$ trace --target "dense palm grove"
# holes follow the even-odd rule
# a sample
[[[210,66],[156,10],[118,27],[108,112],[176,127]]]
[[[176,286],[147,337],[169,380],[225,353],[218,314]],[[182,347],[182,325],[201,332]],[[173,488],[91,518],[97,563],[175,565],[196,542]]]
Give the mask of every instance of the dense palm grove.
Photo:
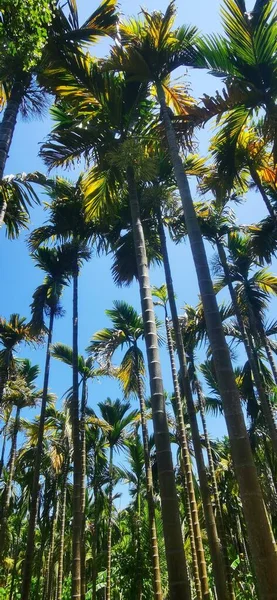
[[[143,9],[137,18],[126,19],[113,0],[105,0],[81,26],[75,0],[5,0],[0,7],[0,106],[0,225],[11,241],[26,233],[31,262],[41,272],[41,282],[30,299],[31,316],[5,315],[0,318],[0,394],[1,398],[0,503],[0,597],[9,600],[163,600],[277,600],[277,439],[276,406],[277,367],[275,362],[277,322],[269,319],[271,297],[277,294],[277,279],[270,266],[277,249],[277,11],[273,0],[258,0],[248,8],[243,0],[222,0],[222,33],[205,36],[192,25],[175,26],[175,4],[171,2],[164,14]],[[111,276],[115,283],[114,298],[107,299],[106,314],[110,326],[92,333],[86,348],[80,348],[78,330],[79,302],[79,275],[92,254],[112,256]],[[15,151],[13,139],[19,114],[29,118],[43,114],[48,104],[54,125],[40,149],[46,172],[6,174],[7,157]],[[198,305],[177,308],[168,250],[168,243],[190,244],[200,292]],[[201,69],[216,81],[217,93],[194,99],[186,77],[179,78],[181,66],[187,73]],[[256,202],[263,203],[265,217],[258,223],[241,226],[236,215],[237,205],[256,191]],[[48,385],[53,362],[63,362],[71,375],[71,387],[58,399]],[[91,381],[119,381],[121,394],[101,402],[89,396]],[[136,283],[142,311],[116,298],[116,287]],[[25,348],[45,347],[43,382],[39,388],[39,367],[23,356]],[[209,435],[210,418],[224,415],[229,436],[214,441]],[[55,338],[56,320],[61,317],[68,319],[72,342],[70,347]],[[166,345],[172,388],[164,390],[159,348]],[[197,134],[207,124],[211,143],[206,157],[198,153]],[[42,201],[45,206],[45,222],[35,230],[30,227],[31,214]],[[164,284],[155,288],[149,277],[149,266],[157,264],[164,269]],[[94,59],[95,45],[105,36],[110,42],[110,54],[102,59]],[[72,314],[64,316],[63,293],[66,287],[72,292]],[[68,177],[67,168],[82,164],[78,177]],[[128,483],[128,502],[117,500]]]

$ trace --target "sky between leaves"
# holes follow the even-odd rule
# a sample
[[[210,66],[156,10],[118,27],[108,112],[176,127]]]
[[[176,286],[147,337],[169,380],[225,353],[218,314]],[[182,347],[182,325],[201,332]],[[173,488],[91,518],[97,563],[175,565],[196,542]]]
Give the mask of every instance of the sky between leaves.
[[[79,286],[79,353],[84,353],[91,337],[95,331],[110,324],[103,310],[112,307],[113,300],[123,299],[131,304],[140,312],[139,293],[137,282],[128,288],[118,288],[114,285],[110,271],[110,257],[98,257],[93,255],[91,261],[82,268]],[[34,265],[29,256],[24,231],[17,241],[7,241],[3,229],[0,233],[0,260],[1,278],[0,315],[9,318],[10,313],[17,312],[29,318],[30,314],[29,307],[34,290],[42,282],[43,274]],[[46,172],[42,160],[38,157],[39,145],[45,138],[51,127],[51,118],[47,114],[42,121],[18,122],[5,174],[38,171]],[[198,288],[188,243],[175,246],[170,242],[169,249],[178,307],[180,311],[184,303],[196,305],[198,300]],[[216,32],[220,31],[220,0],[183,0],[177,2],[178,13],[176,24],[194,24],[204,33]],[[70,287],[65,289],[62,301],[66,315],[55,322],[54,340],[71,345],[71,322],[72,292]],[[249,223],[256,222],[265,216],[262,202],[257,194],[252,191],[244,204],[235,209],[240,223]],[[50,386],[52,392],[56,394],[59,400],[71,384],[71,373],[68,367],[53,359],[51,367]],[[204,92],[209,94],[222,87],[221,81],[205,73],[196,71],[188,74],[193,97],[199,98]],[[121,396],[118,383],[106,378],[90,385],[89,398],[89,406],[96,408],[98,402],[109,396],[113,398]],[[123,15],[129,16],[139,14],[141,5],[149,10],[165,10],[169,0],[150,0],[142,5],[136,0],[121,0],[120,9]],[[33,364],[39,364],[41,371],[37,384],[41,387],[44,364],[45,346],[37,348],[22,348],[20,356],[30,358]],[[161,353],[165,391],[172,392],[170,368],[166,348],[162,348]],[[208,417],[208,423],[211,437],[223,436],[226,431],[224,420]],[[81,24],[91,14],[98,3],[85,0],[77,0]],[[42,207],[35,207],[31,213],[31,230],[41,225],[47,217]],[[198,133],[199,153],[204,156],[207,150],[210,129],[210,125],[204,130]],[[151,270],[151,285],[160,286],[164,281],[163,268],[156,267]],[[95,47],[95,55],[102,56],[108,55],[109,41],[105,39]],[[276,318],[277,301],[273,301],[269,317]],[[62,172],[62,174],[74,180],[79,171]],[[32,418],[35,411],[25,410],[23,416]],[[123,494],[119,504],[123,505],[127,490]],[[162,311],[158,308],[158,318],[163,319]],[[177,76],[184,75],[187,71],[183,68]],[[276,272],[276,261],[273,261],[272,270]],[[252,8],[254,2],[249,2],[248,9]],[[203,360],[203,351],[198,356]],[[191,188],[195,191],[194,182]],[[210,249],[209,256],[213,256]]]

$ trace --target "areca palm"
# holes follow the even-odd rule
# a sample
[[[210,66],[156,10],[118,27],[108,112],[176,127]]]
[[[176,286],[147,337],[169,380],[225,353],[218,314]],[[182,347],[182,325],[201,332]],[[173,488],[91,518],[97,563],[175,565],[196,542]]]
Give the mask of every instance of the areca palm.
[[[260,129],[266,141],[273,143],[274,159],[276,155],[275,102],[277,92],[275,79],[276,61],[276,30],[275,7],[273,1],[269,0],[256,1],[252,10],[248,12],[244,0],[225,0],[222,12],[222,21],[224,33],[220,35],[208,36],[199,42],[203,54],[198,64],[207,68],[215,75],[221,78],[225,84],[226,89],[222,94],[218,93],[212,98],[207,97],[202,100],[204,106],[196,109],[199,118],[206,120],[212,116],[223,115],[221,120],[222,126],[217,137],[218,145],[227,138],[233,146],[233,159],[235,154],[235,148],[241,132],[252,117],[258,115]]]
[[[264,505],[245,425],[228,348],[224,334],[210,274],[204,246],[194,207],[187,177],[184,171],[178,143],[173,123],[168,110],[168,98],[165,88],[165,83],[175,68],[181,64],[191,64],[196,60],[193,44],[195,40],[195,30],[173,30],[174,5],[170,4],[164,15],[157,12],[152,14],[144,13],[144,21],[138,25],[132,22],[122,30],[124,47],[114,49],[111,63],[116,69],[120,68],[125,70],[133,80],[138,80],[155,86],[170,155],[181,199],[204,309],[206,322],[217,373],[231,445],[232,454],[248,529],[251,550],[256,572],[259,589],[264,598],[274,595],[276,588],[275,578],[277,554]],[[268,574],[264,566],[265,547],[268,555]],[[270,42],[269,64],[272,65],[272,47]],[[270,38],[274,46],[277,40],[275,35]],[[179,108],[180,115],[185,113],[184,106]],[[257,522],[261,525],[261,529],[258,533]],[[263,535],[263,545],[260,544]]]
[[[52,199],[52,203],[48,207],[50,213],[48,223],[34,231],[30,237],[30,246],[39,247],[42,242],[62,241],[70,258],[70,266],[68,272],[71,276],[73,281],[73,328],[72,335],[73,367],[72,372],[73,378],[71,408],[71,413],[73,432],[74,464],[74,487],[75,491],[73,499],[74,505],[73,550],[73,563],[72,594],[78,597],[81,593],[81,533],[82,529],[80,496],[81,490],[81,475],[82,469],[81,464],[80,441],[79,402],[78,357],[78,284],[80,269],[84,261],[89,260],[91,254],[88,244],[90,240],[94,239],[96,230],[94,223],[85,221],[84,208],[85,193],[84,188],[83,177],[81,174],[75,184],[60,177],[53,180],[48,180],[46,185],[48,192]]]
[[[1,518],[1,525],[0,529],[1,533],[0,553],[2,556],[6,541],[6,533],[8,513],[11,499],[12,488],[15,466],[17,447],[17,438],[20,427],[20,415],[23,408],[29,406],[34,406],[38,400],[41,394],[34,384],[39,372],[38,365],[32,366],[29,360],[26,359],[16,364],[16,369],[11,380],[7,382],[4,394],[4,402],[16,407],[16,413],[12,430],[11,439],[11,445],[9,462],[7,467],[8,471],[8,479],[4,494]]]
[[[2,348],[0,351],[0,398],[2,403],[3,392],[6,382],[11,376],[16,367],[15,354],[17,352],[17,348],[21,343],[25,343],[29,344],[34,342],[37,338],[36,335],[31,329],[30,324],[26,322],[26,318],[15,313],[11,315],[9,321],[3,318],[0,319],[0,341]]]
[[[14,239],[18,237],[21,230],[28,228],[29,220],[29,208],[34,204],[39,203],[39,199],[34,189],[32,184],[36,183],[40,183],[45,179],[40,173],[35,173],[27,174],[23,173],[21,174],[7,176],[2,179],[0,187],[0,229],[4,224],[6,229],[6,234],[9,239]]]
[[[28,529],[28,538],[27,542],[22,585],[22,598],[29,598],[32,572],[34,545],[35,526],[37,511],[37,502],[39,490],[39,478],[42,453],[44,429],[48,390],[50,367],[50,347],[52,342],[54,319],[61,314],[60,298],[62,294],[63,288],[68,282],[68,274],[70,271],[70,256],[66,250],[60,247],[56,249],[52,249],[41,247],[33,253],[33,257],[38,267],[42,269],[46,274],[45,278],[42,284],[35,290],[31,307],[32,313],[32,319],[31,323],[32,329],[36,332],[47,331],[47,344],[42,397],[37,447],[35,457],[35,465],[34,469],[30,513],[30,517]],[[45,316],[49,316],[49,323],[47,329],[44,322]]]
[[[99,375],[103,374],[103,370],[94,368],[94,361],[93,357],[85,358],[82,356],[78,356],[78,370],[81,377],[82,390],[81,395],[80,418],[80,445],[82,472],[81,473],[81,491],[80,495],[82,528],[82,546],[83,550],[82,555],[82,579],[81,583],[82,589],[82,594],[85,594],[86,587],[85,568],[85,543],[84,539],[85,525],[85,509],[86,487],[86,413],[88,389],[87,388],[89,379],[94,379]],[[57,343],[52,346],[51,353],[53,357],[65,363],[73,368],[73,353],[72,348],[63,344]]]
[[[190,595],[178,510],[178,505],[164,400],[157,336],[148,272],[146,246],[139,205],[136,180],[150,177],[153,172],[154,164],[140,142],[141,136],[146,135],[149,116],[152,120],[151,109],[152,103],[144,101],[144,88],[139,84],[127,83],[122,75],[102,73],[89,58],[77,72],[74,79],[63,70],[59,71],[60,83],[68,82],[67,104],[66,108],[67,120],[64,128],[64,110],[59,109],[57,115],[58,125],[43,148],[43,154],[49,166],[68,164],[83,154],[89,159],[96,159],[97,166],[91,169],[87,177],[87,216],[95,215],[106,216],[118,198],[119,188],[127,182],[132,228],[143,317],[151,388],[153,422],[156,435],[157,454],[161,491],[163,518],[170,586],[173,597],[180,589],[185,599]],[[73,92],[77,84],[80,93],[78,99]],[[169,509],[169,495],[173,506]],[[56,90],[62,95],[62,86]],[[165,503],[165,488],[167,492],[167,499]]]
[[[152,550],[151,554],[153,570],[153,582],[155,598],[160,599],[162,592],[156,529],[155,520],[155,511],[153,495],[153,488],[146,416],[146,409],[144,395],[144,383],[143,381],[145,370],[143,354],[138,346],[138,340],[144,338],[144,326],[142,318],[133,308],[125,302],[115,302],[113,310],[107,310],[106,313],[112,320],[113,328],[106,328],[95,333],[88,349],[93,354],[101,361],[104,357],[105,362],[109,363],[117,349],[126,346],[128,348],[121,362],[117,375],[122,384],[125,397],[135,394],[139,398],[141,420],[146,480],[149,522],[151,533],[151,538]]]
[[[114,467],[113,460],[114,450],[124,447],[124,442],[128,429],[137,417],[137,411],[132,411],[128,413],[130,406],[129,402],[121,402],[118,399],[113,402],[109,397],[106,401],[98,404],[102,418],[107,426],[107,438],[109,449],[109,502],[108,525],[107,578],[107,583],[106,594],[107,600],[111,600],[111,572],[112,532],[112,510]]]
[[[197,598],[204,598],[209,596],[209,591],[207,579],[206,565],[198,516],[198,511],[195,497],[188,444],[183,415],[182,401],[175,360],[172,336],[171,332],[167,306],[168,302],[167,289],[165,284],[159,287],[152,287],[152,293],[155,299],[154,306],[161,306],[164,310],[167,339],[167,344],[169,353],[174,390],[174,405],[177,419],[176,422],[177,433],[181,448],[184,479],[185,484],[184,486],[187,511],[187,518],[189,530],[191,550],[193,561],[194,580],[196,589]]]

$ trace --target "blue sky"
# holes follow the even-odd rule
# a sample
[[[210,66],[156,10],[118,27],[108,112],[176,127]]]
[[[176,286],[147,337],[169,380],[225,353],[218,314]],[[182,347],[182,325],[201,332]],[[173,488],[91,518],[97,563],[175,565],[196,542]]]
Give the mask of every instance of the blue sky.
[[[114,299],[124,299],[140,311],[138,287],[136,283],[128,288],[117,288],[113,283],[110,271],[110,258],[93,256],[91,261],[83,269],[80,277],[79,306],[79,352],[83,353],[93,333],[109,323],[103,311],[111,307]],[[30,318],[29,306],[34,289],[43,281],[43,275],[32,263],[26,245],[26,236],[23,231],[18,241],[7,241],[3,229],[0,233],[0,261],[2,288],[0,299],[0,314],[7,318],[13,311]],[[45,173],[45,167],[38,156],[39,146],[51,128],[51,120],[48,115],[43,121],[18,122],[6,169],[6,174],[39,170]],[[188,243],[175,246],[170,242],[169,250],[179,311],[185,302],[195,306],[198,299],[198,289]],[[206,33],[220,30],[219,1],[194,0],[194,2],[178,2],[177,24],[188,23],[195,24],[200,30]],[[66,312],[65,317],[55,323],[54,340],[71,345],[71,312],[72,290],[68,287],[63,294],[63,305]],[[69,368],[53,360],[51,366],[50,389],[60,398],[71,384],[70,372]],[[265,215],[261,200],[255,192],[251,192],[246,203],[239,207],[238,216],[241,223],[248,223],[257,221]],[[202,72],[195,72],[188,75],[194,97],[200,97],[204,93],[211,93],[222,86],[220,81]],[[89,405],[94,408],[109,395],[113,398],[120,395],[118,385],[113,381],[106,379],[95,383],[90,388]],[[41,370],[38,385],[42,386],[45,347],[38,348],[23,348],[20,355],[29,357],[33,363],[40,364]],[[164,384],[166,390],[170,392],[172,388],[170,370],[166,349],[162,349],[161,353]],[[209,428],[213,438],[221,435],[226,431],[223,420],[209,418]],[[80,22],[84,21],[94,9],[96,4],[82,0],[78,0]],[[140,9],[140,3],[123,0],[120,4],[122,13],[126,15],[136,15]],[[31,229],[41,225],[46,218],[42,207],[35,207],[31,213]],[[161,285],[164,281],[163,269],[158,267],[151,270],[151,285]],[[200,153],[205,154],[208,145],[209,128],[199,133]],[[166,8],[167,4],[164,0],[149,0],[145,6],[150,10]],[[96,49],[97,55],[105,55],[108,51],[108,42],[104,41]],[[76,177],[73,171],[66,174],[71,178]]]

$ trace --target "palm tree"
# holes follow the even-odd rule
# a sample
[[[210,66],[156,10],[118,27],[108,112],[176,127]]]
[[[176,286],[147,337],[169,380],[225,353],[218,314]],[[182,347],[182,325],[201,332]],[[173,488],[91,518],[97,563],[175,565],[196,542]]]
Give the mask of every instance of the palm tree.
[[[172,27],[175,10],[172,2],[163,16],[159,11],[150,15],[144,11],[144,20],[139,28],[132,22],[123,27],[124,35],[124,47],[113,48],[112,67],[125,70],[135,80],[143,81],[155,85],[170,156],[183,208],[205,314],[206,323],[217,374],[231,446],[232,454],[248,529],[250,544],[259,590],[265,599],[275,592],[277,581],[275,581],[277,554],[264,504],[245,424],[228,348],[225,338],[210,274],[204,245],[194,207],[187,177],[184,171],[178,143],[168,104],[169,95],[166,89],[169,77],[173,70],[182,64],[194,64],[196,53],[194,49],[195,29],[183,28],[174,31]],[[188,102],[185,108],[179,105],[179,112],[184,115]],[[268,558],[265,565],[265,552]]]
[[[198,59],[198,64],[221,78],[225,84],[225,93],[221,94],[218,91],[214,97],[206,97],[201,107],[192,108],[197,121],[206,121],[213,116],[220,115],[224,124],[220,129],[216,139],[220,151],[221,142],[229,140],[234,152],[229,154],[229,164],[225,164],[221,174],[226,175],[233,170],[237,144],[247,123],[253,123],[253,117],[256,117],[259,128],[266,142],[273,145],[273,156],[276,161],[275,101],[277,93],[273,74],[276,68],[276,26],[274,10],[274,4],[272,0],[256,0],[252,11],[247,11],[245,0],[230,0],[225,6],[222,12],[224,33],[222,35],[208,36],[197,41],[201,51],[201,55]],[[260,45],[260,40],[266,30],[265,42]]]
[[[114,451],[115,449],[123,448],[128,427],[134,422],[137,417],[137,411],[132,411],[126,414],[130,408],[130,402],[122,402],[118,399],[114,401],[108,398],[106,401],[98,404],[100,410],[101,416],[107,427],[107,438],[109,449],[109,496],[108,519],[108,538],[107,561],[107,577],[106,600],[111,600],[111,575],[112,531],[112,513],[113,491],[114,469],[113,459]]]
[[[7,381],[10,379],[16,367],[15,353],[17,352],[17,347],[23,342],[29,344],[34,343],[37,337],[31,330],[30,324],[26,323],[26,318],[22,317],[18,314],[12,314],[9,321],[3,318],[0,318],[0,343],[2,347],[0,351],[0,400],[2,403],[4,389]]]
[[[201,576],[202,598],[208,597],[209,591],[208,587],[206,565],[198,514],[197,506],[194,489],[188,444],[184,422],[182,402],[176,367],[171,329],[170,324],[167,307],[169,299],[166,285],[163,285],[159,288],[154,287],[152,291],[154,298],[158,298],[154,305],[159,305],[164,309],[165,315],[165,322],[172,375],[174,386],[174,403],[176,407],[177,423],[177,430],[181,446],[182,458],[188,498],[188,514],[191,519],[192,530],[190,535],[192,543],[192,548],[196,546],[197,551],[196,560],[197,565],[197,558]],[[204,512],[214,569],[217,590],[222,592],[220,593],[227,594],[225,582],[226,578],[223,557],[212,507],[207,478],[203,474],[205,470],[199,431],[195,431],[194,418],[192,427],[193,437],[193,443],[197,437],[197,441],[194,445],[197,466],[200,478],[200,488],[203,498]],[[193,402],[190,391],[190,398],[187,402],[188,406]],[[233,593],[231,584],[229,591],[231,599]],[[217,579],[220,568],[222,571],[221,578]],[[228,558],[225,562],[226,572],[227,574]],[[188,389],[189,385],[186,381],[186,393]],[[201,453],[199,458],[199,448]]]
[[[15,467],[17,447],[17,439],[20,428],[20,415],[22,408],[29,406],[34,406],[39,399],[40,393],[34,384],[39,372],[39,367],[36,365],[32,366],[29,360],[17,361],[15,372],[12,379],[6,384],[4,395],[4,403],[16,406],[16,413],[12,430],[10,456],[7,468],[8,470],[8,479],[4,494],[0,526],[0,531],[1,535],[0,542],[0,555],[2,556],[6,541],[7,527],[7,521],[10,504]]]
[[[86,413],[88,389],[87,388],[89,380],[98,377],[99,375],[103,375],[103,370],[97,369],[94,368],[94,359],[91,357],[85,359],[83,356],[78,356],[78,370],[81,380],[82,387],[80,413],[80,444],[82,469],[81,478],[81,501],[82,535],[82,579],[81,583],[82,587],[82,595],[85,595],[86,591],[85,564],[85,509],[86,487]],[[57,343],[52,346],[51,353],[53,357],[65,363],[73,368],[73,353],[72,348],[63,344]]]
[[[82,470],[80,440],[79,405],[78,356],[78,284],[80,269],[84,261],[89,260],[91,253],[87,243],[94,239],[97,230],[93,221],[87,222],[85,218],[84,209],[85,192],[84,188],[83,175],[81,174],[75,184],[61,177],[47,181],[46,188],[53,202],[48,207],[50,213],[48,223],[34,231],[30,237],[30,247],[38,247],[43,242],[50,242],[54,239],[63,242],[63,246],[70,257],[69,262],[70,266],[68,272],[72,276],[73,286],[73,311],[72,352],[73,366],[72,370],[73,378],[71,408],[71,414],[73,433],[74,489],[73,502],[74,506],[73,543],[73,561],[72,594],[79,598],[81,591],[81,542],[82,524],[80,496],[81,492],[81,476]]]
[[[48,394],[48,389],[50,369],[50,349],[52,341],[54,320],[61,314],[60,298],[62,294],[63,288],[68,282],[68,275],[70,264],[70,256],[65,248],[50,249],[45,247],[41,247],[32,254],[37,266],[39,266],[46,274],[44,282],[35,290],[31,307],[32,313],[32,319],[31,324],[34,331],[39,332],[46,329],[44,322],[44,315],[49,316],[49,322],[47,330],[47,343],[44,376],[39,428],[35,458],[29,522],[22,585],[22,599],[29,599],[32,572],[34,545],[35,527],[37,512],[37,506],[39,490],[39,483],[40,467],[42,455],[43,441],[45,418]]]
[[[95,333],[89,346],[88,351],[93,353],[97,357],[100,362],[104,359],[108,367],[114,353],[119,348],[127,346],[127,350],[121,362],[117,375],[122,384],[125,398],[133,394],[137,395],[139,401],[145,466],[149,524],[151,532],[151,553],[153,572],[153,583],[155,599],[159,600],[162,596],[158,546],[155,519],[155,510],[153,494],[153,487],[150,458],[143,379],[145,371],[143,354],[138,346],[138,340],[144,338],[144,327],[142,317],[137,313],[133,307],[122,301],[114,302],[114,309],[105,311],[107,315],[111,320],[114,328],[106,328]]]
[[[141,531],[142,525],[142,509],[141,511],[143,486],[145,474],[144,455],[144,449],[139,436],[137,432],[129,439],[127,447],[128,453],[128,462],[131,469],[124,469],[123,472],[124,478],[131,486],[131,495],[134,499],[134,505],[136,513],[136,529],[135,533],[136,553],[136,563],[135,584],[134,586],[137,600],[142,600],[143,588],[143,564]]]
[[[65,82],[72,84],[68,87],[66,113],[66,128],[63,120],[64,106],[59,106],[55,113],[60,124],[43,148],[42,153],[47,163],[51,167],[70,163],[83,154],[96,159],[98,165],[91,169],[86,178],[86,188],[87,198],[86,207],[88,216],[110,217],[109,212],[118,198],[119,188],[127,182],[133,236],[145,334],[151,390],[154,431],[156,436],[157,455],[161,493],[164,531],[170,585],[172,595],[182,593],[185,599],[189,598],[190,594],[178,509],[178,503],[165,407],[156,328],[148,271],[145,238],[141,220],[136,181],[142,175],[147,178],[153,171],[153,162],[140,143],[140,135],[147,135],[147,121],[151,116],[151,103],[142,102],[142,116],[140,112],[141,102],[144,98],[143,90],[140,85],[128,84],[121,75],[104,74],[89,58],[82,66],[76,65],[74,77],[62,69],[58,74],[60,78],[59,95]],[[76,97],[74,92],[76,85],[80,87],[77,105],[80,117],[76,118]],[[86,126],[81,126],[85,117]],[[92,102],[87,102],[89,96]]]
[[[28,228],[29,220],[29,208],[34,204],[39,203],[39,199],[33,187],[33,183],[40,183],[45,179],[40,173],[33,173],[29,174],[21,173],[23,174],[10,175],[3,178],[0,185],[0,229],[4,224],[6,229],[6,234],[9,239],[14,239],[18,237],[21,230]]]

